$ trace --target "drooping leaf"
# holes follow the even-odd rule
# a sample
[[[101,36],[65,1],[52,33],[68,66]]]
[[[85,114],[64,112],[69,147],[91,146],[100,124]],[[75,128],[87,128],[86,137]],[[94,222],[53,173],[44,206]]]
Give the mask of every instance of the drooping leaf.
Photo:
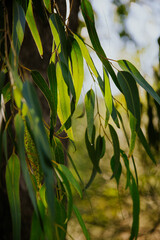
[[[112,111],[112,107],[113,103],[111,90],[110,85],[109,78],[105,69],[106,68],[103,68],[103,72],[105,87],[105,102],[110,113],[111,115]]]
[[[140,204],[139,193],[137,185],[134,178],[133,177],[132,175],[131,178],[130,184],[129,188],[130,186],[130,191],[133,203],[133,220],[132,224],[131,235],[129,240],[137,239],[138,235],[139,227],[139,220],[140,208]]]
[[[27,22],[32,35],[35,42],[38,50],[41,57],[43,56],[43,49],[40,37],[36,24],[34,17],[33,11],[32,0],[29,0],[29,2],[26,14],[26,20]]]
[[[76,216],[80,225],[87,240],[90,240],[89,234],[86,227],[81,215],[79,211],[75,205],[73,205],[73,209]]]
[[[55,213],[54,206],[54,179],[52,167],[52,163],[51,161],[53,156],[52,156],[48,138],[42,119],[42,115],[38,99],[36,95],[35,89],[33,87],[30,83],[26,81],[24,84],[23,93],[23,95],[26,101],[29,111],[29,117],[25,117],[28,125],[30,129],[30,133],[32,133],[33,138],[39,157],[41,167],[44,174],[44,180],[46,187],[46,197],[48,205],[50,216],[51,214],[52,221],[54,221],[54,211]]]
[[[25,24],[25,14],[23,8],[15,1],[14,0],[13,7],[13,30],[12,34],[13,44],[13,48],[11,50],[11,66],[14,67],[18,67],[18,58],[20,50],[20,48],[22,44],[24,36]]]
[[[78,43],[74,40],[72,43],[71,58],[71,65],[72,70],[73,82],[75,88],[76,98],[76,106],[77,104],[81,93],[82,85],[83,87],[84,73],[83,62],[83,58],[80,47],[79,47]]]
[[[146,152],[154,164],[156,164],[156,162],[155,158],[152,153],[150,149],[150,147],[141,129],[142,128],[140,128],[137,133],[138,136],[140,141],[144,148]]]
[[[104,86],[104,82],[98,72],[95,66],[91,57],[85,44],[80,37],[79,37],[75,34],[74,33],[74,37],[78,44],[81,50],[82,54],[85,59],[87,64],[97,79],[98,82],[103,95],[104,95],[104,90],[105,92]]]
[[[56,137],[54,137],[54,147],[55,159],[57,163],[64,164],[64,153],[61,141]]]
[[[54,117],[54,122],[56,121],[57,113],[56,105],[56,101],[54,101],[56,98],[56,96],[54,96],[48,86],[46,82],[43,78],[40,73],[36,71],[32,71],[31,74],[33,79],[36,84],[40,89],[43,94],[47,100],[48,102]]]
[[[58,167],[64,174],[69,182],[70,182],[77,191],[79,194],[82,199],[82,191],[79,184],[75,178],[74,177],[70,170],[64,165],[60,164],[59,163]]]
[[[51,97],[53,99],[51,99],[53,103],[54,109],[52,109],[52,112],[53,124],[56,125],[57,117],[57,106],[58,102],[57,89],[57,84],[56,71],[56,67],[54,63],[52,61],[48,67],[48,77],[50,85]]]
[[[130,171],[128,158],[124,151],[120,150],[121,155],[124,161],[125,166],[126,168],[127,174],[126,185],[125,189],[127,189],[129,187],[130,183],[130,178],[132,174]]]
[[[116,75],[110,63],[107,58],[105,53],[101,45],[96,31],[94,17],[93,10],[91,4],[88,0],[82,0],[81,5],[82,13],[85,20],[85,21],[89,35],[90,39],[95,50],[97,54],[97,55],[100,59],[103,64],[104,65],[111,76],[115,84],[120,91],[121,89],[119,83],[118,83]]]
[[[12,154],[9,160],[8,161],[6,168],[6,183],[7,191],[9,202],[11,212],[13,231],[13,239],[16,240],[20,240],[21,226],[21,217],[20,200],[19,189],[20,171],[20,163],[18,158],[16,154]]]
[[[37,216],[40,222],[40,216],[39,211],[37,205],[36,199],[36,195],[34,190],[33,187],[28,170],[27,164],[26,161],[24,145],[24,124],[22,119],[20,115],[18,114],[15,116],[14,123],[16,131],[18,147],[19,154],[21,163],[22,171],[24,178],[28,191],[30,197],[35,211]]]
[[[43,2],[45,6],[49,13],[53,12],[51,10],[51,1],[49,0],[43,0]]]
[[[56,209],[56,214],[55,221],[56,235],[59,235],[55,237],[57,238],[56,239],[62,240],[60,239],[64,240],[66,239],[67,227],[67,222],[65,222],[67,216],[66,215],[66,211],[65,207],[62,203],[61,201],[58,201],[57,198],[55,203]]]
[[[136,119],[132,114],[131,112],[129,116],[130,118],[130,122],[131,136],[130,142],[129,155],[131,156],[133,153],[135,147],[137,132],[136,134],[136,130],[137,120]]]
[[[109,124],[109,128],[112,139],[114,152],[114,162],[113,177],[115,177],[118,173],[118,171],[120,167],[120,149],[118,137],[116,132],[113,127]]]
[[[121,68],[125,71],[127,71],[131,73],[137,83],[149,93],[160,105],[160,97],[158,95],[145,79],[143,77],[133,64],[126,60],[119,60],[118,63]]]
[[[102,155],[103,157],[104,147],[103,145],[101,149],[100,150],[99,145],[97,150],[98,152],[98,154],[97,154],[94,146],[95,132],[95,127],[94,125],[92,134],[91,143],[89,140],[87,132],[87,128],[85,134],[85,141],[89,157],[90,157],[90,161],[91,160],[94,167],[97,172],[101,173],[101,171],[99,165],[99,160],[100,160],[99,156]]]
[[[135,81],[131,74],[127,72],[123,71],[119,72],[118,73],[118,80],[124,95],[126,100],[127,106],[129,110],[133,115],[136,119],[137,120],[137,124],[136,128],[137,130],[140,126],[140,103],[138,89]]]
[[[105,138],[99,135],[97,138],[96,143],[96,158],[100,160],[102,157],[103,159],[103,157],[105,153]]]
[[[94,115],[95,99],[95,95],[93,90],[92,89],[90,90],[86,93],[85,100],[85,105],[87,117],[87,131],[89,139],[90,143],[91,142],[92,134],[94,123]]]
[[[60,171],[57,167],[55,170],[57,174],[57,175],[62,183],[65,189],[67,197],[67,218],[65,222],[66,222],[70,219],[73,207],[73,201],[71,189],[68,181],[66,177],[62,171]]]
[[[112,114],[111,115],[114,122],[119,129],[120,127],[119,122],[117,114],[117,111],[114,105],[114,103],[112,100]]]
[[[120,162],[119,161],[118,167],[115,173],[116,165],[118,163],[116,163],[114,155],[111,159],[110,163],[111,167],[112,170],[117,183],[117,188],[119,186],[119,182],[122,171],[122,166]]]
[[[92,172],[90,177],[88,181],[83,190],[83,191],[89,188],[92,183],[94,180],[97,174],[97,171],[93,165],[93,167]]]
[[[61,19],[59,15],[55,13],[54,13],[50,16],[49,21],[53,37],[56,44],[56,47],[59,48],[60,46],[61,54],[59,54],[60,60],[62,62],[68,66],[68,62],[67,45],[67,41],[64,26]]]

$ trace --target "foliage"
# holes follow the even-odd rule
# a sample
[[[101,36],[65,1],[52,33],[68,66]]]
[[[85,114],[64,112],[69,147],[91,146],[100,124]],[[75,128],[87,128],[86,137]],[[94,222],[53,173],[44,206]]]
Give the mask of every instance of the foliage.
[[[141,128],[141,109],[138,88],[139,84],[160,105],[160,98],[131,62],[124,60],[117,61],[120,67],[118,73],[114,65],[114,61],[107,58],[99,40],[95,26],[94,15],[90,2],[86,0],[81,0],[81,9],[93,48],[102,63],[103,78],[98,72],[83,40],[69,29],[60,15],[56,5],[51,9],[50,1],[43,0],[43,7],[47,17],[53,37],[53,46],[48,71],[48,83],[37,70],[30,73],[34,82],[47,100],[50,111],[50,126],[44,123],[38,97],[33,84],[21,76],[21,67],[19,63],[19,54],[25,31],[25,26],[27,22],[40,55],[43,57],[43,48],[34,16],[34,2],[30,1],[13,1],[12,33],[10,31],[7,13],[5,7],[0,3],[3,8],[3,19],[1,28],[5,30],[0,33],[1,41],[1,81],[0,85],[1,103],[1,124],[4,154],[7,162],[6,173],[6,184],[12,218],[13,230],[13,239],[20,239],[21,220],[19,186],[20,166],[34,209],[31,232],[31,239],[41,239],[65,239],[67,232],[67,225],[74,211],[85,236],[89,240],[89,235],[79,211],[73,203],[72,188],[73,186],[82,198],[84,192],[92,183],[96,174],[102,172],[99,163],[105,152],[105,142],[110,140],[113,146],[113,155],[111,159],[112,178],[115,178],[118,187],[122,171],[122,165],[126,170],[126,191],[129,190],[133,204],[133,221],[131,229],[130,240],[138,238],[139,224],[140,202],[138,188],[138,177],[133,155],[137,136],[141,142],[146,152],[152,161],[156,162]],[[72,117],[77,106],[83,84],[83,59],[85,59],[94,82],[100,87],[104,99],[106,111],[106,119],[103,119],[99,111],[97,96],[94,89],[90,89],[85,95],[85,108],[87,119],[87,128],[85,134],[85,140],[87,151],[93,166],[92,175],[87,185],[85,186],[71,157],[61,142],[61,133],[65,131],[70,142],[74,144],[74,138],[72,128]],[[130,141],[126,135],[128,145],[128,154],[120,146],[118,134],[118,127],[125,131],[123,119],[117,109],[110,87],[110,77],[124,96],[126,101],[126,111],[129,118],[131,135]],[[64,152],[66,153],[75,171],[76,178],[64,164]],[[8,157],[7,149],[6,132],[12,138],[12,155]],[[100,132],[96,136],[95,121],[97,115],[100,123]],[[56,125],[57,115],[61,123],[61,127],[56,131]],[[10,116],[8,116],[6,105],[10,103]],[[131,160],[134,165],[134,174],[130,169]],[[110,131],[111,139],[108,140],[107,129]],[[95,116],[95,107],[97,103],[97,113]],[[13,121],[15,126],[10,126]]]

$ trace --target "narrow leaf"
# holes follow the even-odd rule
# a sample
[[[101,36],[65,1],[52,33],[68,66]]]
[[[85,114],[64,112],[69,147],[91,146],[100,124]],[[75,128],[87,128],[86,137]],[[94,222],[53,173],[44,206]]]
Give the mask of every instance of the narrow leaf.
[[[120,162],[119,163],[118,167],[115,173],[116,165],[118,163],[116,163],[114,155],[111,159],[110,163],[111,167],[112,170],[117,183],[117,188],[119,186],[119,182],[122,171],[122,166]]]
[[[62,171],[60,171],[57,167],[55,170],[57,174],[65,189],[67,196],[67,217],[66,222],[70,219],[73,207],[73,202],[71,189],[68,181],[66,177]]]
[[[20,200],[19,189],[20,171],[20,163],[18,157],[14,154],[13,153],[8,161],[6,169],[6,184],[9,201],[12,219],[13,233],[13,239],[16,240],[20,240],[21,224],[21,219]]]
[[[131,73],[137,83],[149,93],[160,105],[160,97],[158,95],[145,79],[143,77],[133,64],[126,60],[119,60],[118,63],[121,68],[125,71],[127,71]]]
[[[135,81],[131,74],[127,72],[123,71],[122,72],[118,72],[118,80],[124,95],[126,100],[127,106],[130,111],[136,119],[137,121],[137,130],[140,126],[140,103],[138,89]]]
[[[60,164],[59,163],[58,167],[64,174],[68,180],[73,186],[77,191],[79,194],[82,199],[82,191],[78,182],[77,181],[74,177],[70,170],[64,165]]]
[[[130,185],[130,191],[133,203],[133,220],[132,224],[131,235],[129,240],[133,240],[135,238],[136,240],[138,236],[139,226],[139,222],[140,206],[140,202],[138,188],[134,179],[132,175]]]
[[[114,178],[117,174],[118,170],[120,167],[120,149],[118,137],[116,132],[113,127],[109,124],[109,128],[112,139],[114,151],[114,163],[115,161],[113,172],[113,176]]]
[[[83,58],[80,47],[79,47],[78,43],[74,40],[72,43],[71,57],[72,71],[73,79],[73,83],[75,88],[76,98],[76,106],[77,104],[81,93],[82,85],[83,87],[84,73],[83,62]]]
[[[43,0],[43,2],[45,6],[49,13],[53,12],[51,10],[51,1],[49,0]]]
[[[132,114],[131,112],[129,118],[130,116],[130,122],[131,136],[130,144],[129,153],[130,157],[132,155],[135,147],[136,137],[137,135],[136,130],[137,120],[136,119]]]
[[[105,69],[106,68],[103,68],[103,72],[105,87],[105,102],[110,113],[111,115],[112,111],[112,104],[113,106],[112,102],[113,101],[112,99],[112,95],[110,85],[109,78]]]
[[[95,95],[93,90],[92,89],[88,91],[85,97],[85,105],[87,117],[87,131],[89,139],[90,143],[91,142],[92,134],[94,123],[94,115],[95,99]]]
[[[81,215],[79,211],[75,205],[73,205],[73,209],[76,216],[80,225],[87,240],[90,240],[89,234],[86,227]]]
[[[40,216],[36,200],[36,195],[34,190],[33,187],[29,173],[26,161],[25,151],[24,146],[24,124],[22,119],[20,115],[18,114],[15,116],[14,123],[16,131],[17,139],[18,150],[20,158],[22,170],[23,175],[28,191],[30,198],[34,208],[36,214],[40,222]]]
[[[154,164],[156,164],[156,161],[150,149],[150,147],[141,129],[142,128],[140,128],[137,133],[138,136],[140,141],[142,144],[146,152]]]
[[[33,13],[32,0],[29,0],[29,2],[26,14],[26,20],[30,29],[31,32],[34,40],[36,44],[38,50],[41,57],[43,56],[43,50],[41,41],[40,37],[36,24]]]
[[[121,89],[119,83],[118,83],[116,75],[108,60],[104,51],[101,45],[96,31],[94,17],[93,10],[91,4],[88,0],[82,0],[81,5],[82,13],[85,20],[85,21],[90,38],[90,39],[95,50],[97,54],[97,55],[100,59],[103,64],[104,65],[111,76],[115,84],[120,91]]]

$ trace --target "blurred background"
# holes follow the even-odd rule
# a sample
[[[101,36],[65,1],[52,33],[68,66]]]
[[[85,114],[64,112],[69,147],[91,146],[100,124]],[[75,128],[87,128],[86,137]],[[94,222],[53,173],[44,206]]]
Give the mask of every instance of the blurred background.
[[[160,37],[160,4],[159,0],[135,0],[131,1],[127,0],[91,0],[95,15],[96,28],[99,35],[100,40],[108,58],[115,60],[122,59],[126,59],[132,62],[139,70],[145,78],[153,87],[160,94],[160,72],[159,51]],[[125,240],[129,239],[132,220],[132,202],[128,190],[125,190],[125,176],[126,172],[123,170],[120,180],[120,184],[118,189],[114,179],[110,180],[112,175],[111,171],[110,162],[113,153],[110,141],[106,139],[106,151],[105,156],[101,159],[100,164],[102,170],[102,174],[98,174],[92,184],[86,191],[81,201],[75,192],[74,200],[81,213],[91,237],[91,240],[95,240],[99,239],[104,240]],[[144,240],[153,240],[160,239],[160,156],[159,152],[160,148],[160,107],[143,90],[139,88],[141,100],[142,120],[141,126],[150,145],[157,162],[156,167],[147,156],[138,140],[134,154],[139,180],[140,202],[141,211],[140,214],[140,224],[139,239]],[[91,78],[86,65],[85,66],[85,82],[78,108],[73,117],[73,127],[76,149],[71,144],[69,147],[70,154],[74,162],[85,185],[88,181],[91,175],[92,167],[85,145],[86,116],[82,114],[84,109],[83,103],[85,94],[91,87],[95,89],[98,97],[98,105],[100,113],[105,119],[104,104],[100,91]],[[123,118],[126,129],[129,137],[129,124],[125,108],[125,102],[113,83],[111,83],[112,93],[116,101],[117,107]],[[69,223],[68,233],[72,235],[73,239],[80,240],[85,239],[81,229],[74,215]],[[83,37],[85,42],[90,45],[87,31],[81,13],[79,13],[79,26],[78,33]],[[89,48],[90,53],[98,70],[102,75],[102,67],[95,53]],[[120,145],[122,149],[127,150],[127,144],[123,132],[118,130]],[[96,117],[96,108],[95,115],[96,130],[97,136],[100,132],[100,123],[98,117]],[[108,132],[106,137],[110,138]],[[114,67],[118,66],[113,62]],[[72,164],[70,167],[73,173]],[[84,117],[79,118],[80,114]]]

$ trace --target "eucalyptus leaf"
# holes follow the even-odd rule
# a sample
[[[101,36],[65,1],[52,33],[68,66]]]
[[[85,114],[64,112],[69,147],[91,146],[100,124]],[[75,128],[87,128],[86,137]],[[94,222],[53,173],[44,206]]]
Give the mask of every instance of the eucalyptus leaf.
[[[11,213],[13,230],[13,239],[16,240],[20,240],[21,226],[21,218],[20,199],[19,190],[20,172],[20,163],[18,158],[16,154],[12,154],[9,160],[8,161],[6,168],[6,182],[7,192],[9,200],[10,209]]]
[[[85,96],[85,105],[87,117],[87,131],[89,139],[89,141],[91,141],[93,128],[94,124],[94,115],[95,99],[95,95],[93,90],[92,89],[88,91]]]

